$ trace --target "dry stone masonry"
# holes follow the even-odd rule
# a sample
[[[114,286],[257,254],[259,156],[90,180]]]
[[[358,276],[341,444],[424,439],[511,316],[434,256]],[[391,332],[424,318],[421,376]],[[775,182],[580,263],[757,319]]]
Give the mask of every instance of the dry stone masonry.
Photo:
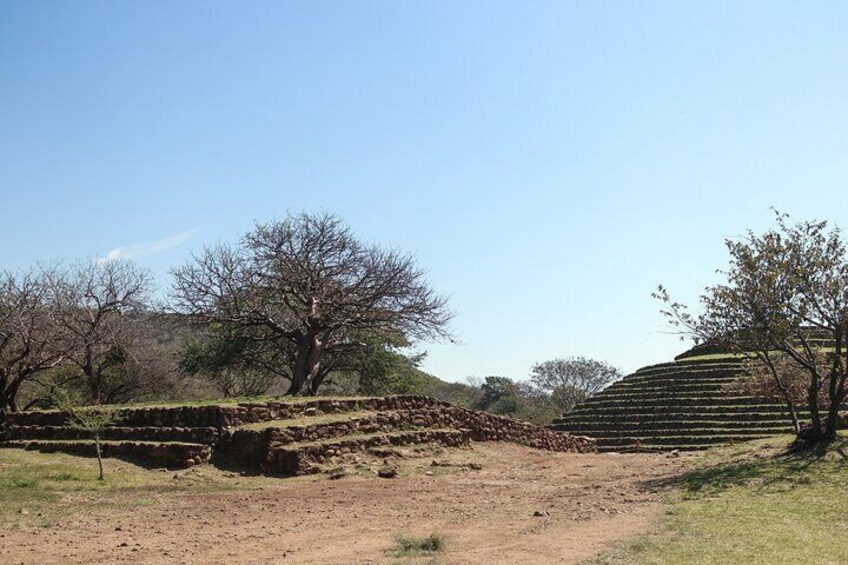
[[[580,404],[555,422],[551,428],[596,438],[599,451],[635,451],[696,450],[716,445],[759,438],[792,432],[791,421],[785,405],[774,400],[759,398],[731,392],[727,386],[745,375],[739,359],[702,348],[679,355],[675,361],[642,368]]]
[[[286,401],[229,405],[119,408],[116,423],[102,434],[104,453],[108,456],[129,457],[150,465],[182,468],[206,462],[214,455],[251,469],[274,474],[300,474],[314,472],[330,458],[381,446],[394,446],[427,443],[454,447],[473,441],[509,441],[536,448],[555,451],[594,452],[595,440],[548,429],[505,417],[465,409],[427,397],[410,395],[385,397]],[[11,413],[7,420],[8,428],[0,439],[0,447],[14,447],[90,455],[95,452],[91,434],[69,426],[68,415],[58,411]]]

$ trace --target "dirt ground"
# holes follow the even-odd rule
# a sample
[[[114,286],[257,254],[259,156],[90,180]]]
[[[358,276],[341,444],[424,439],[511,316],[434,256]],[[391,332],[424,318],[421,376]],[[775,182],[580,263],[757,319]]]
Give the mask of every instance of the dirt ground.
[[[348,564],[429,563],[461,564],[496,563],[574,563],[601,551],[610,540],[640,533],[655,524],[661,513],[661,493],[653,484],[653,480],[677,474],[692,460],[686,455],[616,454],[587,455],[544,452],[509,444],[476,444],[471,448],[418,454],[400,459],[400,475],[392,479],[378,478],[366,470],[331,481],[326,474],[274,482],[257,490],[179,494],[155,494],[148,503],[134,508],[99,510],[95,515],[83,508],[57,526],[20,528],[3,533],[0,562],[35,564],[95,563]],[[437,531],[445,537],[445,549],[434,557],[403,557],[391,552],[397,533],[424,536]],[[480,464],[481,469],[468,468],[467,463]]]

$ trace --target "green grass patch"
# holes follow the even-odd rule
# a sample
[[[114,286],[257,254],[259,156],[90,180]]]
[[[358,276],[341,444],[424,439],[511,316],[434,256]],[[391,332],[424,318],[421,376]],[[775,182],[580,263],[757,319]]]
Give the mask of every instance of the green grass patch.
[[[588,562],[595,565],[630,563],[665,564],[693,563],[718,564],[734,563],[759,564],[786,563],[843,563],[848,552],[848,488],[848,436],[842,435],[836,442],[805,453],[789,453],[790,436],[781,436],[713,450],[707,453],[695,470],[662,485],[676,487],[669,499],[666,520],[653,532],[618,544],[611,550]]]
[[[434,532],[424,537],[419,537],[403,534],[397,534],[395,537],[395,546],[389,552],[392,556],[405,558],[416,557],[427,557],[442,552],[445,548],[445,539],[439,532]]]
[[[202,466],[179,472],[148,469],[123,460],[108,458],[104,460],[106,471],[106,481],[97,481],[97,459],[57,453],[43,453],[18,449],[0,449],[0,528],[33,525],[47,526],[57,523],[65,516],[81,509],[90,510],[100,508],[128,508],[151,502],[157,494],[176,492],[203,492],[258,488],[275,484],[273,479],[262,477],[244,477],[210,466]]]

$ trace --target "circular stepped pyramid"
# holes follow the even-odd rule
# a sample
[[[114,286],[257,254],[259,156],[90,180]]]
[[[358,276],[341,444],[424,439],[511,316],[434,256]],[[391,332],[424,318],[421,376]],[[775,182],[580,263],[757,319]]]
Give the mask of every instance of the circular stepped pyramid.
[[[580,404],[552,424],[553,429],[596,438],[598,451],[650,451],[703,449],[713,445],[754,439],[792,432],[791,421],[785,405],[776,401],[728,392],[726,386],[742,376],[742,364],[738,358],[717,355],[693,356],[688,352],[677,357],[675,362],[659,364],[642,368]]]

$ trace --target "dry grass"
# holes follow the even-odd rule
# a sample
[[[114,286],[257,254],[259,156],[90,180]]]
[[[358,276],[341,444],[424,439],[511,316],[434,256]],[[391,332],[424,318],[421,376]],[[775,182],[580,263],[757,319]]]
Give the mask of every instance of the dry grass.
[[[27,525],[47,526],[58,523],[64,516],[80,509],[128,507],[147,504],[161,495],[184,492],[203,492],[259,488],[275,480],[263,477],[245,477],[210,466],[176,472],[163,469],[152,470],[119,459],[105,459],[105,481],[97,481],[97,459],[54,453],[43,453],[18,449],[0,449],[0,528]]]

